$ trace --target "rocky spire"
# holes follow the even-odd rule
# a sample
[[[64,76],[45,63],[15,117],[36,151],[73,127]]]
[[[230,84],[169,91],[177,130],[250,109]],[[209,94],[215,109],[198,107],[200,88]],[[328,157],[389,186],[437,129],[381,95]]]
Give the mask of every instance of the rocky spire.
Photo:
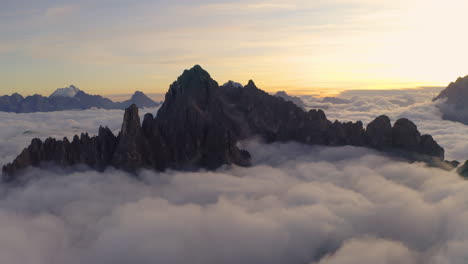
[[[144,166],[143,160],[144,150],[144,139],[140,122],[139,113],[137,105],[133,104],[128,108],[126,109],[120,133],[118,137],[118,142],[113,156],[112,163],[115,167],[127,170],[134,170]]]

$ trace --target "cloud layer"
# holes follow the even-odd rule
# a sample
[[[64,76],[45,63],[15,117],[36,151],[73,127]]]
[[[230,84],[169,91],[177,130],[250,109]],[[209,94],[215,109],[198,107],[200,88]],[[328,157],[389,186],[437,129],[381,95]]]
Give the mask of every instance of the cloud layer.
[[[399,163],[362,148],[345,147],[335,148],[312,147],[293,144],[262,145],[251,141],[246,147],[253,152],[256,166],[249,168],[223,168],[215,172],[202,172],[190,173],[170,172],[159,174],[142,170],[138,180],[123,172],[110,169],[104,173],[80,172],[64,174],[58,170],[31,169],[28,173],[29,183],[17,188],[2,187],[0,209],[0,263],[187,263],[300,263],[464,263],[467,234],[463,231],[468,218],[468,184],[454,174],[416,164]]]
[[[140,171],[136,177],[110,168],[102,173],[84,170],[72,172],[53,167],[47,169],[29,169],[26,174],[27,181],[19,186],[0,186],[0,264],[108,263],[283,263],[337,264],[346,263],[464,263],[468,256],[468,234],[465,230],[468,219],[468,183],[454,173],[426,167],[419,163],[410,164],[393,160],[375,151],[363,148],[307,146],[293,143],[265,145],[254,140],[240,143],[252,153],[254,166],[247,168],[225,166],[213,172],[164,172]],[[424,133],[431,133],[444,146],[449,157],[468,157],[461,146],[466,142],[464,125],[441,120],[437,108],[426,100],[430,97],[428,90],[406,92],[400,99],[411,101],[411,105],[403,107],[393,103],[394,95],[358,94],[342,95],[350,100],[350,104],[330,105],[326,113],[330,119],[371,121],[378,114],[387,114],[393,118],[408,117],[415,121]],[[47,113],[23,114],[0,113],[0,164],[10,161],[35,136],[44,137],[51,135],[59,138],[83,131],[94,134],[101,123],[116,132],[120,129],[123,111],[88,110]],[[156,109],[142,110],[141,115],[148,111],[154,113]],[[304,98],[315,102],[320,99]]]

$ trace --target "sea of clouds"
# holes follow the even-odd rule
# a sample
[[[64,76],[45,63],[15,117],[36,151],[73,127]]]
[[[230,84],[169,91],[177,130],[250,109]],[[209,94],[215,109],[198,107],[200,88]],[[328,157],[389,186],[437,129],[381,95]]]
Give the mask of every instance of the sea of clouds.
[[[394,160],[381,153],[364,148],[307,146],[294,143],[278,143],[266,145],[253,140],[241,143],[252,153],[254,166],[247,168],[225,166],[215,171],[157,173],[143,170],[135,177],[110,168],[102,173],[91,171],[63,172],[56,168],[50,170],[29,169],[26,174],[27,182],[20,186],[0,185],[0,263],[18,264],[139,263],[295,263],[316,264],[367,263],[466,263],[468,253],[468,183],[454,173],[426,167],[420,163],[411,164]],[[448,158],[467,159],[468,153],[464,146],[468,132],[464,125],[442,120],[435,104],[430,101],[435,91],[429,90],[405,90],[404,94],[349,93],[339,96],[350,101],[345,104],[328,104],[327,118],[345,121],[362,120],[366,124],[380,114],[387,114],[393,119],[407,117],[414,121],[423,133],[432,134],[445,149]],[[12,160],[33,137],[69,137],[78,132],[96,134],[99,125],[109,126],[116,134],[120,128],[124,111],[88,110],[47,113],[21,114],[0,113],[0,165]],[[309,103],[317,103],[321,99],[302,97]],[[395,104],[396,97],[409,104]],[[153,112],[157,109],[146,109],[139,113]]]

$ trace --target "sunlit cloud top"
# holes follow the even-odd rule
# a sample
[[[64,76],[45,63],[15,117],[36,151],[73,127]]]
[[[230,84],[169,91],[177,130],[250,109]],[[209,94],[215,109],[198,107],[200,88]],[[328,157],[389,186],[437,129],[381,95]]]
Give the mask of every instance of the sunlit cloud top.
[[[271,0],[209,1],[103,0],[99,1],[83,0],[4,0],[0,9],[0,94],[16,92],[48,94],[57,88],[74,84],[86,91],[104,94],[129,93],[137,89],[147,92],[164,92],[183,69],[199,64],[206,68],[217,81],[224,82],[231,79],[244,83],[253,78],[261,88],[271,91],[280,90],[305,93],[351,89],[404,88],[422,86],[443,86],[457,77],[468,74],[468,37],[464,33],[464,13],[468,8],[468,2],[461,0],[439,1],[405,0],[319,0],[275,1]]]

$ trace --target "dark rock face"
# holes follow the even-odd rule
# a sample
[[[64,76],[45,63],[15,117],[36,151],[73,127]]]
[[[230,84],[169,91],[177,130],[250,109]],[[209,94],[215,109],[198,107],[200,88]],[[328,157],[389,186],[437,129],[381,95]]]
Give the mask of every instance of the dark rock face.
[[[11,163],[3,167],[2,176],[4,181],[8,181],[12,180],[14,175],[20,170],[30,166],[39,166],[45,162],[52,162],[63,167],[81,164],[85,164],[97,170],[102,170],[106,167],[111,164],[113,153],[114,155],[117,139],[109,129],[100,127],[98,136],[89,138],[88,134],[82,134],[79,138],[76,134],[71,143],[66,137],[62,140],[57,140],[52,138],[48,138],[43,142],[39,139],[33,139],[30,146],[24,149],[20,155]]]
[[[387,116],[383,115],[378,117],[371,122],[367,126],[366,133],[367,143],[371,146],[378,149],[382,149],[391,147],[393,142],[392,139],[392,128],[390,120]]]
[[[396,121],[392,129],[392,136],[393,146],[399,149],[405,150],[411,152],[418,153],[429,156],[439,158],[443,160],[444,156],[444,149],[437,144],[433,138],[429,135],[425,135],[421,136],[415,124],[407,119],[403,118]]]
[[[133,170],[145,166],[143,158],[145,154],[144,148],[145,144],[137,107],[134,104],[125,110],[124,118],[121,130],[118,139],[119,139],[112,159],[112,163],[115,167],[129,170]]]
[[[445,89],[441,91],[439,95],[433,99],[433,101],[440,100],[444,100],[441,104],[437,105],[442,113],[442,119],[449,120],[463,123],[468,125],[468,103],[466,99],[468,96],[468,76],[463,77],[458,78],[455,82],[450,83]]]
[[[438,96],[433,99],[434,101],[439,99],[446,98],[448,103],[462,106],[467,104],[466,103],[465,97],[466,99],[468,95],[468,76],[464,76],[466,77],[461,78],[463,77],[458,78],[455,82],[450,83],[445,89],[440,92]]]
[[[70,110],[81,110],[93,108],[112,109],[124,109],[135,103],[139,107],[155,107],[159,105],[141,92],[137,91],[129,100],[122,102],[114,102],[107,98],[97,95],[91,95],[79,90],[73,97],[55,96],[46,97],[39,95],[35,95],[24,97],[16,93],[10,96],[0,96],[0,111],[20,113],[43,112]]]
[[[462,166],[457,169],[458,174],[466,179],[468,179],[468,159]]]
[[[443,159],[444,157],[444,149],[438,145],[431,135],[422,135],[421,138],[420,144],[418,147],[418,152],[429,156],[436,157]]]
[[[327,120],[322,110],[311,110],[306,112],[291,102],[275,96],[272,96],[256,87],[253,81],[249,81],[249,83],[243,88],[225,90],[225,94],[223,99],[228,107],[227,114],[236,124],[235,128],[241,140],[258,134],[268,142],[281,141],[296,141],[313,144],[326,144],[328,140],[327,135],[331,123]]]
[[[392,137],[393,145],[400,148],[412,151],[416,151],[421,142],[421,136],[414,123],[407,119],[403,118],[396,121],[392,129]]]
[[[200,166],[213,169],[223,164],[249,165],[251,161],[235,146],[238,139],[236,131],[236,123],[226,115],[226,107],[221,99],[222,95],[218,85],[207,72],[197,65],[190,70],[186,70],[178,80],[171,85],[166,95],[165,101],[159,110],[153,126],[158,130],[156,134],[161,136],[164,142],[164,151],[167,155],[168,162],[170,167],[181,168],[187,168]]]
[[[365,139],[364,135],[365,135],[362,122],[359,121],[355,123],[349,122],[345,123],[341,123],[336,120],[331,126],[328,134],[329,138],[328,145],[337,146],[349,145],[358,146],[363,146],[365,143]]]
[[[21,170],[29,166],[39,166],[45,162],[53,162],[61,166],[72,166],[78,164],[84,164],[98,170],[111,166],[133,172],[140,168],[162,170],[170,168],[175,169],[190,170],[201,168],[214,169],[224,164],[250,165],[251,156],[248,152],[237,147],[237,141],[258,135],[267,142],[284,141],[295,141],[303,143],[336,146],[348,145],[369,147],[384,151],[397,151],[399,155],[413,161],[424,161],[435,166],[452,168],[453,164],[444,161],[444,150],[428,135],[421,136],[414,123],[406,119],[398,119],[392,128],[389,117],[383,116],[378,117],[368,125],[366,131],[361,122],[342,123],[329,121],[322,110],[305,111],[293,103],[267,93],[257,88],[252,80],[244,87],[231,85],[219,87],[206,71],[198,65],[186,71],[170,86],[163,104],[154,118],[152,114],[146,114],[141,125],[136,104],[126,109],[121,131],[116,138],[108,128],[100,128],[98,136],[90,137],[86,134],[74,137],[71,143],[66,138],[62,140],[48,139],[44,142],[36,138],[12,163],[3,167],[3,180],[8,181],[14,180]]]

